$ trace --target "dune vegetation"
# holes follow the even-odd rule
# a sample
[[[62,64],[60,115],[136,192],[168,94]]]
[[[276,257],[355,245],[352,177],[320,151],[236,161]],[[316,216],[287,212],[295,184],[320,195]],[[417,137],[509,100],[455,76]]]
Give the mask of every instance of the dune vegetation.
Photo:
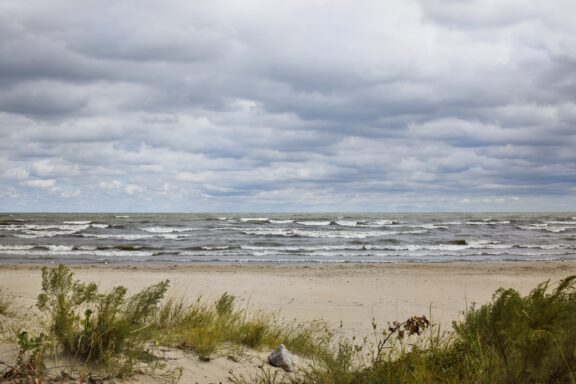
[[[201,298],[166,297],[170,281],[162,281],[130,296],[123,286],[102,293],[96,284],[77,281],[68,267],[61,265],[56,268],[42,270],[42,286],[36,306],[44,321],[32,329],[13,326],[10,331],[18,352],[13,362],[0,361],[0,381],[29,383],[46,381],[64,373],[61,369],[54,373],[45,361],[55,356],[64,356],[76,361],[75,368],[83,377],[125,378],[137,373],[163,371],[163,378],[178,381],[178,368],[170,368],[154,350],[159,347],[191,351],[201,360],[209,361],[222,349],[273,349],[281,343],[303,360],[292,374],[264,365],[250,377],[234,376],[236,384],[280,384],[470,383],[576,383],[576,276],[569,277],[554,286],[547,282],[541,283],[525,296],[512,289],[500,289],[495,292],[492,301],[484,305],[467,309],[461,321],[454,321],[451,332],[443,332],[423,316],[414,316],[403,322],[393,322],[383,327],[380,319],[373,321],[373,335],[358,339],[341,337],[321,321],[306,322],[286,321],[276,313],[238,306],[236,298],[227,292],[213,302]],[[9,309],[10,300],[0,292],[0,317],[19,316]]]

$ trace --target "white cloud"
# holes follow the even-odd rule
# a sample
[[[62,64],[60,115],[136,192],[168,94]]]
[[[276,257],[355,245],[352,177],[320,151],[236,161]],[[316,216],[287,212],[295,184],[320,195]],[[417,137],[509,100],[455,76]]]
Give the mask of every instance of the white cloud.
[[[120,181],[116,180],[112,180],[110,181],[103,181],[99,183],[98,184],[99,187],[103,189],[118,189],[122,188],[122,184]]]
[[[124,192],[129,195],[134,195],[142,192],[143,190],[143,188],[137,185],[131,184],[129,184],[124,187]]]
[[[52,179],[33,179],[35,180],[30,180],[23,182],[23,184],[31,187],[45,189],[51,189],[56,186],[56,181]]]
[[[14,168],[7,171],[6,174],[7,177],[19,180],[24,180],[28,178],[29,176],[29,172],[22,168]]]

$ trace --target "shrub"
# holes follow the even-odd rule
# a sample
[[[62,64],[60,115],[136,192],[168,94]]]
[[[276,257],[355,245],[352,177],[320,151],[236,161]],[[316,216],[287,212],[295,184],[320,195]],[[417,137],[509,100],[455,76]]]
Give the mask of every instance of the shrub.
[[[575,382],[574,375],[576,368],[576,276],[571,276],[561,281],[555,289],[549,292],[549,282],[541,283],[528,295],[523,297],[514,289],[499,289],[494,295],[492,302],[467,313],[463,322],[455,323],[454,327],[457,338],[454,348],[460,350],[460,363],[466,367],[472,367],[492,376],[491,382]]]
[[[54,269],[42,268],[42,293],[38,296],[37,307],[49,315],[50,329],[65,352],[82,358],[89,362],[103,361],[120,353],[129,351],[140,352],[145,333],[143,331],[151,325],[152,316],[168,287],[169,282],[166,280],[147,288],[131,297],[126,299],[127,288],[117,286],[107,293],[100,293],[94,283],[86,284],[73,279],[73,273],[65,266],[61,265]]]

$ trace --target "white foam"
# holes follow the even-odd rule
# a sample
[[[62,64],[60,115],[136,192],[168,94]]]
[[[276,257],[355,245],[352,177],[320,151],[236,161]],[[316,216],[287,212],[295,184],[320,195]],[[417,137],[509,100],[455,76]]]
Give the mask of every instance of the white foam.
[[[106,257],[149,257],[153,255],[153,253],[144,251],[133,251],[111,250],[79,249],[75,250],[72,246],[54,245],[56,246],[48,245],[46,246],[38,246],[35,248],[46,248],[44,249],[22,249],[2,250],[2,254],[15,255],[24,255],[40,257],[43,256],[74,256],[79,257],[83,256]]]
[[[158,238],[170,240],[181,240],[187,237],[190,237],[190,235],[182,234],[162,234],[157,234],[83,234],[82,237],[91,237],[101,239],[112,239],[132,241],[139,240]]]
[[[36,246],[32,245],[9,245],[3,246],[5,245],[0,245],[0,251],[5,251],[24,250],[29,250],[34,248]]]
[[[297,236],[319,238],[336,238],[357,239],[361,239],[369,237],[397,234],[400,232],[382,232],[380,231],[364,232],[331,230],[327,231],[315,231],[311,230],[289,229],[260,228],[256,228],[252,229],[240,229],[240,231],[247,235],[266,236],[276,236],[293,237]]]
[[[44,230],[46,229],[40,230],[35,230],[23,229],[21,230],[22,234],[16,234],[13,236],[20,238],[25,238],[29,239],[50,237],[71,235],[79,232],[83,230],[88,228],[88,226],[82,226],[81,228],[64,230],[66,229],[54,231]]]
[[[199,229],[197,228],[185,227],[148,227],[140,229],[144,231],[152,233],[177,233],[195,231]]]
[[[395,223],[393,220],[376,220],[368,223],[369,225],[382,226],[387,225],[391,225]]]
[[[69,245],[45,245],[41,247],[43,247],[48,249],[49,251],[54,252],[64,252],[71,251],[75,248],[73,246]]]
[[[276,246],[260,246],[244,245],[239,248],[245,250],[256,251],[260,251],[271,250],[283,252],[302,252],[327,251],[333,251],[360,250],[367,249],[366,246],[359,245],[355,246],[351,245],[329,246]]]
[[[294,222],[294,220],[268,220],[273,224],[289,224]]]
[[[420,225],[408,225],[411,227],[421,228],[430,229],[448,229],[448,227],[447,226],[432,224],[422,224]]]
[[[331,224],[331,221],[298,221],[295,223],[307,226],[326,226]]]
[[[43,225],[45,224],[25,224],[23,225],[9,225],[1,227],[1,229],[11,231],[46,231],[51,230],[74,231],[80,231],[89,228],[89,225],[77,225],[63,224],[59,225],[51,224]]]
[[[521,225],[517,227],[524,230],[542,230],[550,232],[557,233],[564,232],[569,229],[573,229],[573,227],[569,227],[551,226],[547,223],[543,223],[545,224],[541,224]]]
[[[262,217],[251,217],[247,218],[240,218],[240,221],[245,222],[261,222],[268,221],[268,218]]]
[[[63,224],[80,225],[84,225],[91,224],[91,221],[63,221]]]
[[[549,232],[557,233],[564,232],[569,229],[571,229],[572,228],[564,227],[548,227],[543,229]]]
[[[484,219],[484,220],[480,222],[478,221],[469,221],[464,223],[464,224],[469,225],[491,225],[506,224],[510,224],[510,221],[494,221],[490,219]]]
[[[115,218],[130,218],[130,216],[128,215],[116,215]]]

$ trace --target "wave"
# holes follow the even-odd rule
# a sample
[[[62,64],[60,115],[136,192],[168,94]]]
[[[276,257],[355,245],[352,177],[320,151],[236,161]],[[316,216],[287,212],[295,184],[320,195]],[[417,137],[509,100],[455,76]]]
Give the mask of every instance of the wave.
[[[67,224],[25,224],[23,225],[10,225],[2,227],[3,230],[14,231],[31,230],[35,231],[54,230],[52,229],[61,230],[72,230],[77,231],[86,229],[90,227],[90,225],[81,225],[75,224],[77,225]]]
[[[106,224],[79,224],[79,222],[76,224],[36,224],[10,225],[1,227],[3,230],[15,232],[21,232],[14,234],[15,237],[28,239],[41,238],[60,236],[67,236],[75,234],[91,228],[97,228],[104,229],[110,227]]]
[[[91,227],[96,228],[103,229],[111,227],[109,226],[111,225],[105,224],[94,223],[90,225]]]
[[[571,249],[569,246],[560,244],[556,245],[550,244],[506,244],[497,242],[482,240],[473,240],[463,241],[457,240],[455,241],[437,244],[408,244],[398,245],[388,244],[338,245],[300,246],[272,246],[242,245],[240,249],[251,251],[268,251],[298,253],[311,253],[321,251],[459,251],[471,249],[482,250],[490,249],[497,250],[518,248],[527,249],[556,250],[565,249]]]
[[[85,225],[93,223],[90,221],[64,221],[61,223],[65,224],[78,225]]]
[[[538,223],[540,224],[521,225],[517,226],[518,229],[527,230],[534,230],[545,231],[554,233],[558,233],[565,232],[569,230],[573,230],[576,229],[576,227],[572,226],[551,226],[550,224],[546,223]]]
[[[198,246],[196,247],[190,247],[185,250],[180,252],[175,252],[181,256],[198,256],[200,252],[206,251],[211,252],[217,252],[233,250],[238,250],[241,248],[237,246]]]
[[[269,223],[274,224],[289,224],[294,223],[294,220],[269,220]]]
[[[115,218],[129,218],[132,216],[126,215],[115,215]]]
[[[325,231],[302,230],[298,229],[285,229],[263,228],[257,228],[253,229],[238,229],[244,234],[256,236],[270,236],[293,237],[330,238],[355,239],[363,239],[368,237],[372,237],[397,234],[400,232],[384,232],[378,231],[368,232],[346,231],[333,230]]]
[[[247,245],[243,245],[239,247],[243,250],[256,251],[273,250],[277,251],[296,252],[312,252],[321,250],[324,251],[357,251],[365,249],[366,246],[359,245],[321,246],[267,246]]]
[[[34,245],[0,245],[0,251],[4,251],[23,250],[29,250],[34,248],[36,246]]]
[[[133,241],[150,239],[157,238],[169,240],[182,240],[191,236],[192,235],[186,234],[177,234],[161,233],[156,234],[83,234],[80,236],[84,237],[101,239],[120,240]]]
[[[12,250],[3,249],[0,253],[8,255],[34,256],[38,257],[45,256],[57,256],[80,257],[85,256],[108,257],[148,257],[153,255],[153,252],[143,251],[126,251],[114,249],[100,250],[102,249],[85,249],[75,248],[71,246],[35,246],[30,249],[10,249]]]
[[[247,218],[240,218],[239,220],[242,222],[267,222],[269,219],[265,217],[249,217]]]
[[[44,231],[40,232],[28,231],[23,231],[23,234],[14,234],[14,237],[26,239],[49,238],[59,236],[69,236],[75,234],[80,231]]]
[[[340,226],[349,227],[354,227],[358,226],[358,222],[357,221],[347,220],[338,220],[334,223]]]
[[[200,228],[186,227],[147,227],[143,228],[139,229],[146,232],[155,233],[175,233],[188,232],[201,230]]]
[[[308,226],[326,226],[330,225],[334,223],[333,221],[296,221],[297,224]]]
[[[374,221],[362,222],[369,226],[383,226],[397,224],[401,223],[399,221],[389,220],[376,220]]]

